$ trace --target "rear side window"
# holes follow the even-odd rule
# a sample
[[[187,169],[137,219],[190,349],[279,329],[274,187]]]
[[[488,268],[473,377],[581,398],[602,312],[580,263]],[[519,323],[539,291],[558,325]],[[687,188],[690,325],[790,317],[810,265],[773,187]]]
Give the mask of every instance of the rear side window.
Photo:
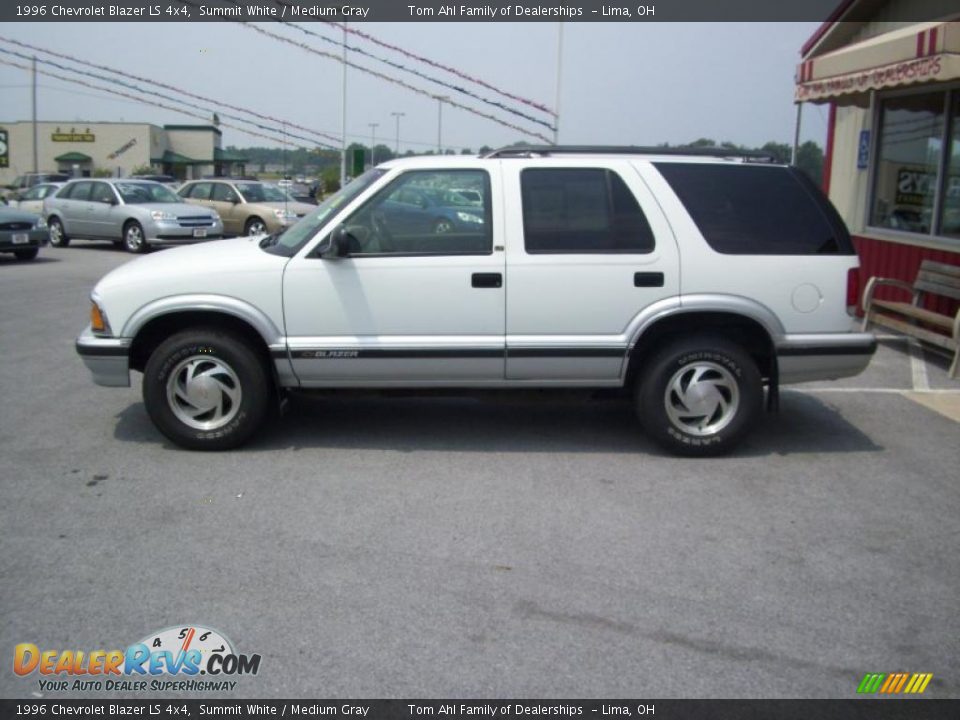
[[[717,252],[729,254],[780,255],[849,254],[853,252],[849,234],[836,212],[816,187],[799,173],[789,168],[752,165],[718,165],[687,163],[655,163],[656,167],[679,197],[708,244]]]
[[[530,168],[522,171],[521,176],[525,246],[527,253],[650,253],[654,247],[653,233],[636,199],[618,174],[606,169],[550,169]]]
[[[92,182],[77,182],[66,186],[57,196],[77,200],[88,200]]]

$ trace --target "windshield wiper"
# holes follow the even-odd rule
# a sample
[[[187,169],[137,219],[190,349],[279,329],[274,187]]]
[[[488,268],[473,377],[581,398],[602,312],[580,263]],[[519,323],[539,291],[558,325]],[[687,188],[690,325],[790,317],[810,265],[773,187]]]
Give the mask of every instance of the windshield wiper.
[[[283,233],[282,231],[278,231],[265,236],[259,242],[259,248],[265,248],[273,246],[277,244],[280,237]]]

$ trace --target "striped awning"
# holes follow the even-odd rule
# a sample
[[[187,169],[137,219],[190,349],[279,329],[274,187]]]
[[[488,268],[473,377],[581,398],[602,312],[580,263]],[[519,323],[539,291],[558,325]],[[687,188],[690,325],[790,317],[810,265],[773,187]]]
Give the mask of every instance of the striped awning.
[[[841,104],[865,104],[870,91],[922,83],[943,82],[960,79],[960,22],[943,22],[939,23],[921,23],[887,33],[804,61],[797,68],[795,91],[795,102],[822,102],[835,100]]]

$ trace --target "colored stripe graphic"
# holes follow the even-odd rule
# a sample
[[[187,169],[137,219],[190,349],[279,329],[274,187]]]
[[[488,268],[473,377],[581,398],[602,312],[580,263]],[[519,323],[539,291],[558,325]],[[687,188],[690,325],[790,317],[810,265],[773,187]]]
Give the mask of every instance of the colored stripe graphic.
[[[873,694],[877,693],[884,694],[922,694],[933,677],[933,673],[894,673],[890,674],[878,673],[866,673],[857,688],[857,694]]]

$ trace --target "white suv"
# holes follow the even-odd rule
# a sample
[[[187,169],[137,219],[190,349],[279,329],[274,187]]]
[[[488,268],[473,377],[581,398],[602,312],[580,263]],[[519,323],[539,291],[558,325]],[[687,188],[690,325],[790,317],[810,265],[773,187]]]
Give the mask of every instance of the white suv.
[[[282,234],[221,241],[167,251],[123,265],[102,279],[92,293],[92,323],[77,340],[77,350],[100,385],[129,386],[129,369],[142,371],[144,406],[159,429],[176,444],[197,450],[237,447],[253,435],[278,397],[288,388],[619,388],[631,394],[647,433],[673,451],[694,456],[723,453],[741,439],[767,406],[775,409],[779,383],[853,376],[865,368],[877,345],[871,334],[852,333],[847,300],[858,263],[848,232],[832,206],[802,172],[749,157],[723,157],[730,151],[674,152],[662,149],[575,147],[513,147],[482,157],[423,157],[388,162],[362,175]]]

